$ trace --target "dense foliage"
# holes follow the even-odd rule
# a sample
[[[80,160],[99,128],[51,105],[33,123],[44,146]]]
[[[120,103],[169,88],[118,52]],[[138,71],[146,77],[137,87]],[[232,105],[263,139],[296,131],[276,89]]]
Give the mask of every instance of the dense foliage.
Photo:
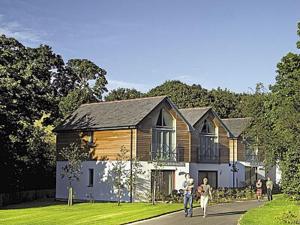
[[[55,161],[55,152],[52,144],[54,144],[43,126],[50,124],[57,123],[63,116],[67,116],[66,104],[73,110],[81,103],[99,100],[106,89],[105,86],[107,82],[104,75],[107,73],[90,61],[77,59],[71,60],[65,65],[61,57],[53,52],[49,46],[43,45],[36,48],[25,47],[19,42],[13,38],[8,38],[4,35],[0,35],[0,144],[1,148],[0,155],[0,178],[3,185],[0,185],[0,193],[5,192],[19,190],[50,187],[54,187]],[[68,96],[76,90],[87,93],[86,95],[79,95],[77,100],[72,99],[73,105],[68,100]],[[44,117],[42,126],[35,126],[34,123]],[[90,81],[95,81],[93,87],[88,86]]]
[[[107,101],[124,100],[129,99],[133,99],[143,97],[144,94],[139,91],[135,89],[123,88],[119,88],[112,90],[106,97],[105,95],[105,100]]]

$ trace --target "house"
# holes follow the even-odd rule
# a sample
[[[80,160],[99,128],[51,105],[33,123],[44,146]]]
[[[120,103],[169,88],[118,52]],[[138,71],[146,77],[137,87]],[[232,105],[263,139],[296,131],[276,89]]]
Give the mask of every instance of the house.
[[[113,164],[122,146],[129,150],[129,159],[138,158],[145,173],[141,175],[138,189],[139,197],[133,196],[131,190],[126,190],[122,199],[123,201],[140,200],[147,200],[153,186],[151,175],[155,169],[153,160],[160,158],[163,162],[159,169],[160,179],[157,184],[158,191],[165,194],[170,194],[173,189],[181,189],[185,174],[189,172],[195,180],[195,185],[199,184],[204,177],[208,177],[210,184],[214,187],[240,187],[247,184],[247,179],[252,178],[252,165],[245,163],[246,146],[241,135],[250,121],[250,118],[240,119],[220,119],[211,107],[184,109],[178,109],[172,101],[165,96],[127,100],[86,104],[81,105],[63,124],[55,128],[57,145],[56,198],[65,199],[67,195],[67,181],[60,176],[63,167],[66,163],[60,156],[61,149],[74,142],[79,143],[83,140],[93,143],[92,149],[89,160],[82,162],[82,172],[80,180],[74,183],[75,198],[82,200],[92,199],[106,201],[115,201],[116,197],[113,182],[114,177],[110,172]],[[130,169],[130,159],[126,166]]]

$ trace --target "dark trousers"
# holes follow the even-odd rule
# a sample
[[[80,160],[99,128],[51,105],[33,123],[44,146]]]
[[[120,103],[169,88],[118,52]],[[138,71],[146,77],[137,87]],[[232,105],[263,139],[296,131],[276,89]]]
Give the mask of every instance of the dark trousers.
[[[272,199],[272,189],[267,189],[267,193],[268,201],[271,201]]]

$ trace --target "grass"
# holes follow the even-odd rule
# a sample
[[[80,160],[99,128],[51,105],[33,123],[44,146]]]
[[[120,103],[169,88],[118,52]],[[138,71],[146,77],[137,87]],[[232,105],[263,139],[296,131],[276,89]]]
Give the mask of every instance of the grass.
[[[45,202],[37,201],[35,202],[18,204],[5,208],[0,209],[0,224],[8,225],[13,224],[35,225],[62,224],[66,225],[69,224],[102,224],[113,225],[126,223],[156,216],[181,209],[183,204],[158,204],[153,206],[149,203],[124,203],[119,206],[115,203],[77,203],[70,207],[68,207],[65,203],[55,202]]]
[[[267,203],[260,207],[249,210],[242,218],[239,225],[283,225],[300,224],[300,202],[290,200],[282,195],[275,195],[273,201]]]

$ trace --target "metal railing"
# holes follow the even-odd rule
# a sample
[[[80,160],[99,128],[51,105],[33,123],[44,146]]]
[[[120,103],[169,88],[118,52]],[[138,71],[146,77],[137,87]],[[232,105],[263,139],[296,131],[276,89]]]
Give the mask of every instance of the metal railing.
[[[155,161],[172,162],[183,162],[183,150],[182,148],[174,147],[173,148],[167,145],[163,145],[161,146],[155,146],[151,148],[150,155],[151,161]]]

